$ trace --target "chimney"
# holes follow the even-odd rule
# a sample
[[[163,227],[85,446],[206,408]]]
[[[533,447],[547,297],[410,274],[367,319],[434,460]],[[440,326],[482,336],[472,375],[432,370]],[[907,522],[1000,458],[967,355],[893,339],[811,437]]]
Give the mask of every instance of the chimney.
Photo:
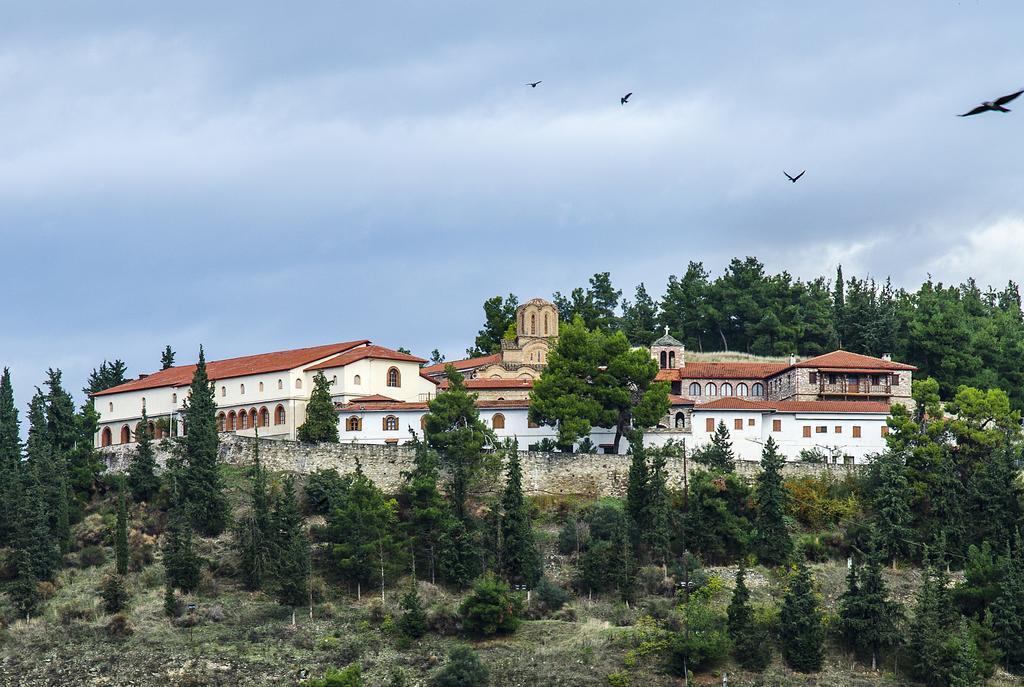
[[[141,373],[138,375],[138,379],[141,380],[146,378],[150,375],[146,373]]]
[[[889,362],[891,361],[891,354],[889,353],[883,353],[881,357],[882,360]]]
[[[793,354],[791,354],[789,359],[789,363],[791,366],[796,364],[797,362],[797,356]]]

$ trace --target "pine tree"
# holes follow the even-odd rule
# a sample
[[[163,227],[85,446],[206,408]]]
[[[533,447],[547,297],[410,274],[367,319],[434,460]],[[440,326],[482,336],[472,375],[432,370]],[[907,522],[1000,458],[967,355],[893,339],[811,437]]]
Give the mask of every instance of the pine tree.
[[[324,442],[338,443],[339,439],[337,412],[331,396],[330,383],[322,371],[318,371],[314,378],[314,387],[311,393],[309,402],[306,407],[306,419],[298,429],[297,436],[300,441],[320,443]]]
[[[16,521],[25,546],[32,551],[30,556],[37,580],[49,580],[58,566],[61,551],[65,549],[70,540],[66,483],[60,468],[62,463],[55,458],[55,450],[50,442],[45,417],[45,400],[38,388],[29,406],[29,429],[27,447],[27,459],[21,470],[22,478],[20,490],[22,501]]]
[[[118,481],[118,504],[115,535],[115,567],[118,575],[126,575],[128,571],[129,555],[127,528],[127,506],[125,493],[126,489],[123,478]]]
[[[164,615],[170,618],[176,617],[179,613],[179,604],[172,585],[169,583],[165,585],[165,591],[163,605]]]
[[[947,653],[944,643],[953,626],[952,598],[946,585],[948,581],[942,567],[936,567],[926,550],[925,569],[921,585],[917,592],[914,612],[907,633],[907,651],[910,662],[910,671],[913,676],[929,685],[940,685],[941,681],[936,678],[945,673]]]
[[[165,370],[174,366],[175,358],[175,354],[170,345],[167,345],[161,355],[161,370]]]
[[[864,566],[854,563],[850,568],[847,578],[847,591],[840,597],[839,604],[840,631],[846,645],[862,658],[870,657],[871,669],[876,670],[881,649],[895,646],[899,638],[897,624],[900,614],[899,605],[888,598],[888,592],[881,574],[881,563],[877,557],[872,556]]]
[[[201,346],[197,365],[192,381],[189,395],[184,405],[183,416],[187,432],[181,440],[183,458],[182,495],[193,523],[199,531],[210,536],[218,535],[226,528],[229,511],[219,467],[219,457],[214,390],[207,374],[204,351]]]
[[[157,465],[152,444],[152,437],[149,430],[149,422],[145,408],[143,408],[141,420],[136,431],[136,445],[135,454],[127,470],[127,482],[134,500],[142,502],[150,501],[159,492],[160,482],[156,472]]]
[[[413,470],[405,475],[406,481],[402,488],[404,500],[408,503],[408,514],[402,524],[402,529],[412,548],[413,565],[417,575],[435,583],[438,575],[438,564],[447,533],[451,530],[453,517],[448,504],[437,489],[438,476],[436,454],[413,432],[411,443],[415,453]],[[476,558],[475,552],[468,552],[468,558]],[[468,581],[471,577],[464,579],[459,575],[461,581]]]
[[[790,578],[780,615],[780,631],[783,657],[790,668],[803,673],[817,672],[821,667],[824,655],[824,630],[821,611],[815,598],[811,574],[803,562],[799,561],[795,567],[795,572]]]
[[[878,553],[892,562],[894,568],[898,559],[908,553],[913,531],[910,526],[912,518],[909,505],[914,501],[907,480],[905,463],[901,455],[894,451],[886,451],[877,458],[876,463],[877,474],[876,487],[873,503],[873,525]]]
[[[15,510],[17,505],[19,477],[21,458],[20,424],[14,398],[10,372],[8,368],[4,368],[0,380],[0,549],[10,544],[14,536]]]
[[[188,592],[195,590],[199,583],[200,569],[200,560],[195,553],[191,523],[185,512],[185,506],[181,503],[175,503],[170,510],[165,542],[163,548],[163,562],[168,587]]]
[[[666,565],[670,554],[669,549],[671,536],[670,529],[670,517],[671,513],[670,498],[667,486],[666,448],[649,450],[650,462],[647,483],[645,510],[646,527],[641,534],[641,542],[651,562]]]
[[[24,570],[18,569],[19,577],[30,577],[37,581],[49,580],[53,578],[60,561],[60,550],[54,538],[46,508],[47,504],[37,470],[30,466],[22,470],[15,524],[15,534],[13,544],[16,551],[16,561],[28,567]]]
[[[1024,671],[1024,546],[1018,531],[1013,549],[1008,551],[1006,570],[1000,584],[999,595],[993,604],[991,616],[992,628],[995,634],[995,645],[1002,652],[1004,665],[1009,670],[1018,674]]]
[[[273,592],[279,604],[292,607],[292,624],[295,625],[295,607],[306,603],[309,592],[310,561],[308,540],[304,530],[302,518],[298,508],[295,492],[294,477],[289,476],[285,481],[282,489],[275,500],[274,508],[271,515],[273,570]]]
[[[755,532],[754,546],[760,560],[767,565],[780,565],[790,558],[793,546],[785,521],[789,506],[789,495],[783,483],[782,469],[786,458],[777,452],[777,446],[773,438],[769,437],[762,452],[761,473],[757,476],[754,496],[756,505]]]
[[[398,630],[405,636],[411,639],[418,639],[426,634],[428,628],[426,615],[423,609],[414,583],[412,587],[402,598],[400,604],[403,612],[397,623]]]
[[[503,575],[513,584],[524,584],[532,588],[540,578],[542,572],[540,557],[534,540],[531,521],[528,507],[523,498],[522,485],[522,472],[517,443],[512,439],[503,448],[508,460],[506,483],[501,501],[501,559]]]
[[[693,457],[694,461],[705,465],[713,470],[730,474],[735,468],[735,457],[732,447],[730,435],[724,421],[719,421],[715,431],[711,438],[711,443],[695,451]]]
[[[640,549],[641,536],[648,528],[648,506],[650,474],[647,459],[646,449],[643,443],[642,436],[638,431],[629,435],[631,459],[628,477],[626,499],[626,513],[629,525],[629,535],[635,552]]]
[[[253,464],[250,470],[250,510],[239,524],[236,534],[236,540],[239,553],[241,574],[247,588],[253,590],[259,589],[264,582],[271,563],[271,553],[273,534],[271,519],[271,506],[267,472],[260,462],[259,453],[259,440],[257,436],[254,446],[254,455]]]
[[[767,632],[757,626],[750,603],[750,593],[745,584],[745,567],[741,564],[736,576],[735,588],[727,610],[727,623],[728,633],[733,642],[734,655],[738,663],[746,669],[759,672],[766,668],[771,658],[771,649]]]

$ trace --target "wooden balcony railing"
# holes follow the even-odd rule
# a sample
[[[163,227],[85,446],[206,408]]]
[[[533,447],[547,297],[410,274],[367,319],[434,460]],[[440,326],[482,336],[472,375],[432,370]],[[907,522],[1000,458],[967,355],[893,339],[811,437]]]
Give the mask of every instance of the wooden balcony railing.
[[[879,384],[875,384],[868,380],[855,381],[839,379],[833,384],[824,379],[819,381],[819,395],[859,395],[863,396],[878,395],[891,395],[891,384],[889,381]]]

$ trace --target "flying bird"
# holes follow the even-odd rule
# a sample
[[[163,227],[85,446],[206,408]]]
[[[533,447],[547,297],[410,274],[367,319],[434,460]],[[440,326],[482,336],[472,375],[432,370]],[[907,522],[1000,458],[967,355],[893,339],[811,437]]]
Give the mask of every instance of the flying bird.
[[[536,88],[536,86],[543,82],[539,80],[538,81],[525,84],[533,88]]]
[[[789,175],[788,173],[784,171],[784,175],[793,183],[796,183],[804,174],[807,170],[804,170],[794,177]]]
[[[626,104],[633,93],[631,92],[630,92],[620,98],[620,105],[622,105]]]
[[[1015,99],[1024,92],[1024,88],[1014,93],[1003,96],[993,101],[984,101],[981,105],[966,113],[958,115],[960,117],[965,117],[980,114],[989,111],[1008,112],[1012,111],[1003,106]]]

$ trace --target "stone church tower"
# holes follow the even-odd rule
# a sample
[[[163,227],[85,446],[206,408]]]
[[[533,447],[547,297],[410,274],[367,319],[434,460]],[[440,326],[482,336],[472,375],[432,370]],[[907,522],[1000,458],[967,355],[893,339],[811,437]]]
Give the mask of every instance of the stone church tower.
[[[478,370],[475,377],[482,379],[535,379],[539,377],[547,359],[549,349],[558,335],[559,320],[557,308],[549,301],[537,297],[519,306],[516,312],[516,329],[517,335],[515,339],[502,341],[501,360]]]

